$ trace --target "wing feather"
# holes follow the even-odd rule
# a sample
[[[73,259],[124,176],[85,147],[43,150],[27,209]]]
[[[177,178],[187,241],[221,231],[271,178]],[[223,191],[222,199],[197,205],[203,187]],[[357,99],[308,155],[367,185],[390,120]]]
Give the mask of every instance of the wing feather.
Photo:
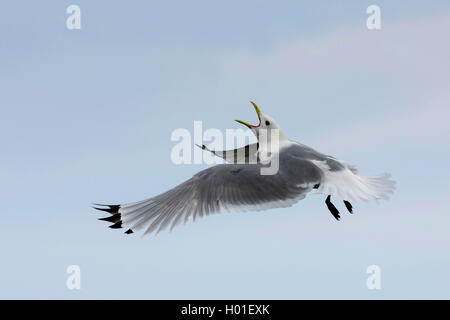
[[[183,221],[186,223],[191,217],[192,220],[223,211],[258,211],[278,207],[287,207],[304,198],[314,185],[320,182],[323,172],[311,161],[292,156],[288,153],[280,153],[279,170],[276,175],[261,175],[261,169],[264,165],[260,163],[254,164],[221,164],[199,172],[190,179],[170,190],[157,196],[143,201],[107,208],[108,212],[113,211],[120,219],[121,225],[134,231],[145,229],[144,234],[161,231],[168,227],[172,229]]]

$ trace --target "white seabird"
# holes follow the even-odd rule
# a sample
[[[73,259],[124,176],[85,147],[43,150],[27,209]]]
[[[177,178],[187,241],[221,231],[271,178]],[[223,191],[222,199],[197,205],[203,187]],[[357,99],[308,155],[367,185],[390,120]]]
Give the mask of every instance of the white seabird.
[[[331,202],[332,196],[343,201],[348,211],[352,214],[352,206],[350,202],[367,201],[376,201],[387,198],[395,190],[395,183],[388,174],[373,176],[361,176],[355,167],[328,155],[323,154],[307,146],[288,139],[284,133],[272,118],[262,113],[256,104],[252,102],[259,119],[258,126],[239,120],[235,120],[251,129],[258,139],[257,143],[233,150],[223,151],[211,151],[205,146],[201,147],[226,160],[228,164],[220,164],[201,171],[188,180],[166,192],[151,198],[134,203],[119,205],[104,205],[98,204],[93,208],[110,213],[108,217],[99,219],[113,223],[110,228],[126,228],[128,234],[144,229],[144,235],[155,231],[159,232],[170,225],[172,229],[180,223],[208,215],[225,211],[259,211],[274,208],[288,207],[305,198],[306,194],[315,189],[317,193],[327,195],[325,202],[329,210],[336,219],[340,219],[339,211]],[[275,175],[261,175],[261,169],[269,165],[260,159],[272,160],[277,155],[279,167]],[[276,142],[268,133],[264,139],[260,139],[260,133],[277,131]],[[276,153],[273,152],[273,145],[277,146]]]

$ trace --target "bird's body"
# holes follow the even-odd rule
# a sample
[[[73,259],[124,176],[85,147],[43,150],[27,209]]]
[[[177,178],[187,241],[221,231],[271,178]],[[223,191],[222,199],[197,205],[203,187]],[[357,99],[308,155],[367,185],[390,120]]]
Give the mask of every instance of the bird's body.
[[[122,205],[105,205],[96,209],[109,212],[112,216],[102,219],[113,223],[112,228],[126,227],[128,234],[144,228],[144,234],[162,230],[168,226],[172,228],[182,222],[215,213],[226,211],[257,211],[291,206],[305,197],[307,193],[314,189],[318,193],[327,195],[326,205],[335,218],[339,219],[339,213],[330,200],[331,196],[343,200],[348,210],[353,211],[350,202],[365,201],[376,201],[380,199],[387,199],[388,195],[393,192],[395,183],[387,174],[369,177],[360,176],[355,167],[296,142],[289,140],[270,117],[261,114],[255,105],[261,125],[255,126],[239,121],[249,126],[258,138],[258,143],[227,152],[210,150],[203,146],[203,148],[225,159],[228,163],[214,166],[199,172],[190,179],[162,194],[140,202]],[[262,120],[264,120],[266,129],[275,129],[279,131],[275,138],[261,139]],[[273,174],[261,174],[262,170],[267,169],[276,156],[278,162],[278,170]]]

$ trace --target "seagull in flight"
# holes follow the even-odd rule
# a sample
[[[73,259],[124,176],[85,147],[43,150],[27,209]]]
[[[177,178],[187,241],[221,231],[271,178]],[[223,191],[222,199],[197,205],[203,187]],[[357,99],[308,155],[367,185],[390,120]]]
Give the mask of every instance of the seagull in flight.
[[[96,209],[109,213],[111,215],[98,219],[112,223],[109,227],[114,229],[125,228],[127,234],[142,230],[147,234],[160,231],[170,226],[170,231],[182,222],[186,223],[192,217],[193,221],[206,215],[227,211],[235,212],[256,211],[288,207],[303,199],[310,191],[326,196],[325,201],[326,206],[336,220],[340,220],[340,213],[331,201],[331,197],[341,200],[349,212],[353,213],[352,202],[364,201],[369,202],[388,198],[395,188],[395,183],[387,173],[374,176],[361,176],[355,167],[333,157],[319,152],[307,146],[288,139],[276,122],[269,116],[262,113],[257,105],[251,101],[260,122],[255,126],[241,120],[235,120],[248,127],[258,139],[258,142],[234,150],[218,151],[210,150],[205,145],[199,146],[204,150],[224,159],[227,163],[213,166],[197,173],[192,178],[161,194],[142,201],[119,205],[94,204]],[[274,160],[276,156],[278,163],[278,170],[273,174],[261,174]]]

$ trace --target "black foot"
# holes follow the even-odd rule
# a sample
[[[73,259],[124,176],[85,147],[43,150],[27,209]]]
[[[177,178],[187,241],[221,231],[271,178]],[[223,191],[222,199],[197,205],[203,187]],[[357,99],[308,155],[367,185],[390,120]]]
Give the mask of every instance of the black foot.
[[[352,210],[353,208],[350,202],[349,202],[345,200],[343,201],[348,211],[352,214],[353,212]]]
[[[336,207],[332,204],[330,200],[331,196],[329,194],[325,202],[328,208],[331,213],[335,218],[335,219],[339,221],[340,217],[339,212]]]

